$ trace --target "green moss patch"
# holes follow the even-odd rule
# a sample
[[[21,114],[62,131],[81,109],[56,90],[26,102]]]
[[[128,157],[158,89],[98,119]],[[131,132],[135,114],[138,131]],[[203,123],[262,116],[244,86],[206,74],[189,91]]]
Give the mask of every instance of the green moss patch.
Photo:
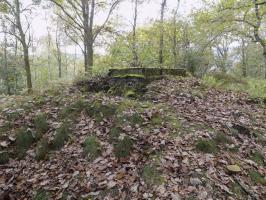
[[[47,132],[49,128],[49,126],[47,120],[47,115],[44,113],[40,113],[42,114],[39,114],[35,117],[34,122],[34,124],[38,135],[39,134],[41,135]]]
[[[31,133],[26,130],[25,128],[22,128],[18,130],[16,138],[16,152],[18,156],[18,158],[23,158],[26,154],[26,152],[30,147],[33,144],[34,140],[34,139]]]
[[[254,170],[250,170],[249,173],[249,175],[251,179],[255,184],[259,184],[266,185],[266,179],[258,172]]]
[[[56,133],[53,141],[52,142],[52,149],[57,150],[58,150],[64,146],[65,142],[69,139],[69,134],[70,136],[71,132],[69,125],[68,125],[65,123],[63,123],[56,131]]]
[[[196,149],[199,151],[206,153],[213,153],[217,152],[217,147],[214,141],[209,139],[199,139],[196,144]]]
[[[36,160],[41,161],[39,160],[43,160],[47,157],[48,149],[48,139],[45,137],[44,137],[37,143],[36,152]]]
[[[161,177],[161,173],[160,172],[156,167],[152,165],[152,166],[147,165],[145,166],[144,166],[142,175],[144,180],[146,184],[151,185],[161,185],[164,181],[163,177]]]
[[[125,136],[123,140],[118,141],[117,144],[114,145],[114,153],[117,158],[124,158],[130,155],[131,151],[133,150],[133,146],[134,142],[133,141],[130,137],[126,136]]]
[[[256,151],[250,155],[251,160],[252,160],[257,163],[257,164],[261,166],[265,166],[264,158],[262,154],[258,151]]]
[[[7,164],[9,161],[9,153],[5,151],[1,152],[0,153],[0,165],[5,164]]]
[[[90,162],[91,161],[95,159],[99,156],[100,156],[101,152],[101,147],[100,143],[96,137],[94,136],[90,136],[85,140],[84,145],[84,153]]]

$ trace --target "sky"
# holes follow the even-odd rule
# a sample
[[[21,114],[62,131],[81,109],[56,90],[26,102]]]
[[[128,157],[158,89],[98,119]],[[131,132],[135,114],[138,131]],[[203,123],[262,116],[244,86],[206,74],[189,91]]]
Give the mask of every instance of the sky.
[[[160,15],[160,4],[161,0],[150,0],[149,3],[145,3],[140,6],[139,11],[138,22],[138,26],[142,26],[149,22],[152,19],[158,19]],[[119,27],[122,29],[128,29],[133,19],[133,4],[129,1],[131,0],[127,0],[122,2],[118,8],[115,15],[122,19],[123,26]],[[47,33],[45,18],[45,12],[41,9],[36,12],[38,13],[34,18],[33,23],[32,21],[33,29],[34,33],[36,37],[40,37],[46,35]],[[179,11],[180,15],[185,17],[190,14],[193,10],[202,6],[202,0],[181,0]],[[167,9],[165,14],[168,18],[171,14],[171,10],[177,7],[177,0],[167,0]],[[101,13],[95,20],[95,24],[101,24],[106,17],[106,13]],[[46,15],[49,15],[49,11],[46,11]],[[29,1],[31,0],[24,0]]]

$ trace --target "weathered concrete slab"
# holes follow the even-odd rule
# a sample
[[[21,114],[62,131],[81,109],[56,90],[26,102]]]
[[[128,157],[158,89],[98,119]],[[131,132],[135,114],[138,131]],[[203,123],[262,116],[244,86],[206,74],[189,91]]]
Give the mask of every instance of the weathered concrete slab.
[[[110,69],[108,75],[112,77],[127,75],[135,74],[136,75],[142,75],[146,77],[161,76],[165,76],[169,75],[176,76],[187,76],[187,74],[186,70],[182,68],[174,69],[169,69],[161,68],[163,69],[157,68],[127,68],[123,69]]]

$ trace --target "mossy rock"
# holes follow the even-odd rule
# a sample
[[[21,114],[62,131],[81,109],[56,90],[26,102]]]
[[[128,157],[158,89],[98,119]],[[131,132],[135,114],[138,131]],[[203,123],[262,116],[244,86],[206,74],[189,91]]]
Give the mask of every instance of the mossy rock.
[[[117,142],[120,135],[123,131],[121,127],[113,127],[110,129],[109,136],[109,141],[112,142]]]
[[[200,139],[197,141],[196,148],[197,150],[202,152],[205,153],[216,153],[217,151],[217,147],[214,141],[209,139]]]
[[[251,160],[252,160],[257,163],[257,164],[261,166],[265,166],[264,158],[262,154],[258,151],[256,151],[250,155]]]
[[[85,141],[83,145],[84,147],[84,153],[90,162],[91,161],[95,159],[99,156],[100,156],[101,152],[101,147],[100,143],[96,137],[94,136],[89,136]]]
[[[26,154],[26,152],[30,147],[33,143],[34,142],[34,138],[30,132],[25,129],[27,128],[22,128],[18,130],[16,137],[16,152],[18,156],[19,159],[23,158]]]
[[[145,166],[144,166],[142,175],[144,180],[146,184],[151,185],[161,185],[164,181],[164,180],[161,176],[161,175],[160,171],[156,168],[157,167],[152,165],[150,166],[151,165],[147,165]]]
[[[41,189],[39,190],[38,190],[33,198],[33,200],[50,200],[50,196],[49,192],[46,191],[42,189]]]
[[[57,150],[61,149],[64,145],[67,140],[68,142],[69,136],[71,133],[71,131],[69,125],[65,123],[63,123],[56,131],[56,133],[53,141],[52,142],[52,149]]]
[[[0,165],[7,164],[9,162],[9,158],[10,156],[8,152],[6,151],[2,151],[4,152],[0,152]]]
[[[214,138],[215,143],[219,145],[226,144],[231,144],[232,142],[232,140],[227,136],[223,133],[219,132],[219,134],[218,132]]]
[[[134,142],[133,141],[130,137],[126,136],[125,136],[123,140],[118,141],[117,144],[114,145],[114,153],[117,158],[124,158],[130,155],[131,151],[133,150],[133,146]]]
[[[262,175],[258,172],[254,170],[250,170],[249,173],[249,175],[252,181],[256,184],[266,185],[266,179],[262,176],[264,175]]]
[[[45,137],[44,137],[37,143],[36,152],[36,160],[38,161],[43,160],[47,157],[48,149],[49,151],[48,139]]]
[[[41,135],[45,133],[49,130],[49,126],[47,120],[47,115],[45,113],[41,113],[37,115],[34,120],[34,124],[38,135]]]

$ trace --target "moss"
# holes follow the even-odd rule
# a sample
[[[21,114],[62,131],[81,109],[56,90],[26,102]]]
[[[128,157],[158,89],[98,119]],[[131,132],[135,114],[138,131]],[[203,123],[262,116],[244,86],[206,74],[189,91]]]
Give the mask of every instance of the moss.
[[[196,148],[197,150],[205,153],[215,153],[217,151],[217,147],[214,141],[213,141],[209,139],[200,139],[197,141]]]
[[[9,153],[5,151],[4,152],[0,152],[0,165],[5,164],[7,164],[9,161]]]
[[[251,179],[255,184],[259,184],[266,185],[266,179],[258,172],[254,170],[250,170],[249,173],[249,175]]]
[[[120,75],[117,75],[112,78],[136,78],[145,79],[145,76],[141,74],[124,74]]]
[[[56,133],[53,141],[52,142],[52,149],[57,150],[58,150],[63,147],[65,143],[69,138],[69,136],[71,132],[69,125],[68,125],[65,123],[63,123],[56,131]]]
[[[37,161],[44,160],[46,158],[48,151],[48,139],[45,137],[43,137],[38,143],[36,149],[36,159]]]
[[[164,181],[164,179],[162,178],[160,173],[155,166],[151,166],[147,165],[145,167],[144,165],[143,172],[143,178],[146,184],[151,185],[161,185]]]
[[[130,155],[130,154],[133,149],[133,142],[131,138],[127,136],[124,136],[126,137],[122,140],[118,141],[116,145],[114,145],[114,153],[117,158],[124,158]]]
[[[22,128],[18,130],[16,138],[16,152],[18,156],[19,159],[23,158],[26,154],[26,152],[30,147],[34,141],[34,139],[31,133],[26,130],[25,128]]]
[[[98,140],[95,136],[90,136],[85,140],[84,147],[84,152],[89,161],[91,161],[97,158],[101,153],[101,146],[99,141]]]
[[[231,144],[232,142],[232,140],[223,133],[219,132],[219,134],[218,132],[214,138],[214,142],[219,145],[222,144]]]
[[[34,121],[35,129],[36,127],[37,134],[41,135],[48,131],[49,127],[47,121],[47,115],[44,113],[40,113],[42,114],[38,114],[35,118]]]
[[[261,166],[265,166],[264,157],[263,156],[259,151],[255,151],[254,153],[250,155],[251,160],[252,160],[257,163],[257,164]]]
[[[50,198],[50,196],[48,192],[42,189],[41,189],[37,191],[35,197],[34,195],[33,200],[49,200]]]
[[[122,129],[119,127],[112,127],[110,130],[109,137],[109,141],[112,142],[117,142],[119,137],[122,132]]]
[[[129,89],[124,92],[124,96],[128,98],[133,98],[137,97],[136,91],[133,90],[133,89]]]
[[[162,118],[159,114],[156,114],[152,116],[151,121],[151,125],[157,126],[155,125],[161,125],[163,123],[163,119]]]

